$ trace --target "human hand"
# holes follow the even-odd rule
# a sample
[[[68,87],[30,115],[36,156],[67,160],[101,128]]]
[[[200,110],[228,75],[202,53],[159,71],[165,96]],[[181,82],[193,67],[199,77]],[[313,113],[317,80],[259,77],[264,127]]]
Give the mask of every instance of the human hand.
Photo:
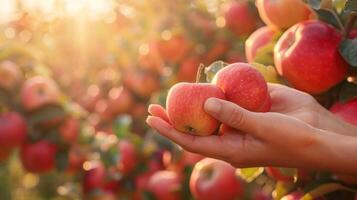
[[[309,159],[306,155],[310,155],[314,151],[317,134],[312,134],[314,128],[297,119],[277,113],[255,113],[244,109],[230,102],[213,98],[206,102],[205,108],[207,112],[220,121],[236,129],[221,136],[216,135],[201,137],[194,136],[177,131],[170,125],[165,110],[161,107],[157,105],[150,106],[149,111],[153,116],[148,116],[147,123],[162,134],[189,151],[211,157],[227,161],[236,167],[271,166],[298,167],[304,167]],[[221,108],[215,111],[210,108]],[[212,105],[214,103],[220,106]]]
[[[329,170],[334,172],[351,173],[356,173],[353,167],[356,163],[351,158],[351,154],[356,150],[350,150],[347,146],[353,149],[356,145],[356,138],[341,138],[345,137],[316,127],[316,122],[313,117],[321,117],[321,120],[332,117],[322,115],[318,109],[318,104],[310,95],[303,93],[298,93],[293,89],[273,85],[269,85],[273,104],[272,108],[273,112],[263,113],[257,113],[246,110],[233,103],[215,98],[211,98],[206,101],[205,110],[211,115],[221,122],[233,128],[231,131],[223,135],[215,135],[199,137],[180,132],[174,129],[171,124],[164,108],[158,105],[150,105],[149,112],[152,116],[148,116],[147,123],[159,132],[181,146],[188,151],[223,160],[237,167],[273,166],[301,168],[309,168],[317,170]],[[317,109],[316,113],[309,113],[309,109]],[[340,162],[330,162],[334,156]],[[337,153],[333,147],[342,150]],[[299,107],[294,105],[300,103]]]

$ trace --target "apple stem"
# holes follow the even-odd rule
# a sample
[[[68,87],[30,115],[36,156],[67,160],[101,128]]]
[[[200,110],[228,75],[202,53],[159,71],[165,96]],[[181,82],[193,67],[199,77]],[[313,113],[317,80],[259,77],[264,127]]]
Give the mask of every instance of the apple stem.
[[[196,83],[202,83],[207,82],[206,77],[205,70],[204,72],[205,68],[204,64],[200,64],[200,65],[197,72],[196,77]]]
[[[349,34],[353,27],[357,19],[357,12],[354,11],[350,13],[348,17],[348,19],[345,25],[344,32],[344,38],[348,38]]]

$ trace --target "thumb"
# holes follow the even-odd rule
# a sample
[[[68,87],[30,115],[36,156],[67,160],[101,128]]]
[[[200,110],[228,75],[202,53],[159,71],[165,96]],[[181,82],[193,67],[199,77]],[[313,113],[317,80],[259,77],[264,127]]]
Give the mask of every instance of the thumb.
[[[240,130],[249,134],[257,134],[258,127],[262,124],[259,122],[258,118],[254,113],[247,110],[231,102],[215,98],[210,98],[205,101],[204,107],[206,112],[221,122],[235,129]]]

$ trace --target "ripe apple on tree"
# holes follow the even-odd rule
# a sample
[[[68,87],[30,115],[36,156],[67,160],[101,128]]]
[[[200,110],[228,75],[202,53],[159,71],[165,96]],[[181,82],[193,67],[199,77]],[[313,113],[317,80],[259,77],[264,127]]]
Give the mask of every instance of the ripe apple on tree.
[[[180,65],[177,73],[177,77],[178,81],[183,82],[195,82],[196,78],[197,71],[199,67],[200,63],[200,61],[198,57],[192,57],[183,60]]]
[[[61,126],[59,128],[59,134],[60,134],[63,141],[69,144],[75,144],[77,141],[80,129],[80,123],[78,119],[71,117],[69,117],[69,118],[65,120]]]
[[[159,200],[178,200],[182,199],[180,197],[181,181],[177,173],[172,171],[163,170],[157,172],[152,175],[149,181],[148,186],[148,191],[153,194],[156,199]]]
[[[265,26],[258,29],[251,34],[248,38],[245,43],[245,52],[247,60],[250,63],[255,62],[255,60],[263,48],[267,48],[268,45],[272,44],[279,33],[280,32],[268,26]],[[273,61],[273,55],[269,55],[267,56],[271,56],[271,57]]]
[[[21,159],[23,166],[27,171],[35,173],[43,173],[48,172],[54,169],[55,165],[55,159],[57,150],[57,146],[54,144],[50,143],[46,141],[38,141],[40,142],[32,143],[28,143],[22,146],[21,151]]]
[[[9,149],[11,149],[20,146],[25,142],[27,134],[27,125],[25,120],[19,113],[13,112],[7,112],[9,113],[4,113],[0,115],[0,148]]]
[[[319,94],[328,90],[343,80],[346,76],[347,70],[349,66],[339,53],[338,51],[339,45],[342,39],[342,34],[333,27],[323,22],[311,20],[312,21],[306,21],[296,24],[285,32],[278,41],[274,50],[274,60],[278,73],[286,79],[293,87],[311,94]]]
[[[138,163],[137,159],[137,155],[135,147],[133,143],[132,143],[128,140],[120,140],[118,145],[119,151],[120,156],[119,157],[118,167],[121,173],[127,174],[133,171],[137,165]]]
[[[277,29],[286,29],[292,26],[297,23],[307,20],[312,19],[316,19],[316,15],[314,11],[305,3],[301,0],[256,0],[256,6],[258,9],[259,14],[261,18],[267,25]]]
[[[229,4],[226,9],[224,15],[227,28],[234,33],[237,37],[245,36],[249,35],[252,32],[257,28],[259,22],[259,18],[254,7],[249,5],[249,1],[243,0],[239,1],[234,1]]]
[[[29,111],[32,111],[41,107],[45,105],[52,104],[58,104],[59,102],[60,96],[60,92],[58,87],[56,83],[51,79],[46,77],[40,76],[35,76],[25,81],[21,89],[21,101],[22,103],[24,108]]]
[[[235,168],[229,164],[223,161],[218,160],[209,158],[205,158],[196,164],[192,172],[190,180],[190,189],[193,195],[196,200],[218,200],[216,199],[225,200],[233,200],[238,198],[243,197],[244,191],[244,186],[235,173]]]
[[[113,113],[118,114],[116,115],[128,112],[131,107],[133,103],[133,98],[131,94],[127,89],[122,86],[121,87],[117,87],[111,88],[108,94],[108,104]]]
[[[11,91],[15,89],[18,84],[22,81],[23,77],[22,73],[18,66],[14,63],[10,61],[2,61],[0,64],[0,88],[2,88],[8,91]]]

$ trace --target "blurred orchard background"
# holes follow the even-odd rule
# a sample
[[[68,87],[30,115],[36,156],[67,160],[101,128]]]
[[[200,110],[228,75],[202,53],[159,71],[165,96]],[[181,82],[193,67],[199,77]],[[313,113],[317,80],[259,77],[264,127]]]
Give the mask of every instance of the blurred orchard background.
[[[179,81],[194,82],[199,64],[209,65],[218,60],[230,63],[247,61],[244,48],[247,37],[255,30],[264,25],[259,16],[254,0],[134,0],[130,1],[120,0],[0,0],[0,110],[3,114],[0,120],[0,131],[11,130],[19,134],[13,138],[0,137],[0,200],[8,200],[127,199],[156,199],[152,188],[159,187],[174,193],[170,199],[193,199],[188,185],[192,168],[203,157],[184,151],[149,128],[145,123],[148,104],[153,103],[164,105],[168,88]],[[296,179],[297,169],[279,169],[269,175],[261,168],[236,170],[240,199],[278,199],[311,180]],[[169,180],[149,189],[148,183],[152,175],[165,169]],[[272,64],[272,48],[267,48],[256,61],[268,65]],[[333,2],[336,10],[341,10],[346,1],[338,0]],[[23,145],[10,144],[9,140],[22,141]],[[309,188],[316,188],[323,183],[316,182]],[[275,73],[273,68],[267,68],[271,73]],[[26,135],[20,135],[25,128]],[[170,184],[178,184],[172,189]]]

